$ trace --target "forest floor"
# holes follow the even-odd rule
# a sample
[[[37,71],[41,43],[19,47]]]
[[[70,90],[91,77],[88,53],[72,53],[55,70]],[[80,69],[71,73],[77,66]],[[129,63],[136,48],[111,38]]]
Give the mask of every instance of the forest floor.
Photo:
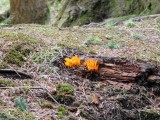
[[[155,86],[147,86],[136,83],[129,82],[125,83],[121,82],[91,80],[86,77],[82,77],[79,72],[75,73],[78,68],[69,68],[64,65],[64,59],[67,57],[71,57],[74,55],[78,55],[81,59],[88,58],[91,56],[99,56],[112,58],[115,57],[135,61],[139,59],[159,67],[160,59],[160,17],[155,18],[149,18],[137,21],[127,21],[114,25],[113,21],[103,24],[93,23],[83,26],[75,26],[68,28],[57,28],[49,26],[32,24],[28,25],[18,25],[7,27],[2,27],[0,30],[0,97],[0,120],[14,119],[37,120],[54,120],[58,119],[69,120],[160,120],[160,79],[157,79]],[[19,71],[32,76],[30,80],[29,76],[23,77],[23,75],[19,75]],[[7,73],[3,72],[8,69]]]

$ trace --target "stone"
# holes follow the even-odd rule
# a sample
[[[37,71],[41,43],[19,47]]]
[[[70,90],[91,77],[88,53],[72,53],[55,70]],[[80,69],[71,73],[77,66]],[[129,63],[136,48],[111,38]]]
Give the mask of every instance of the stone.
[[[141,15],[156,14],[160,13],[160,1],[158,0],[134,0],[75,0],[60,0],[62,1],[57,0],[55,1],[59,1],[60,5],[61,5],[59,9],[55,9],[57,10],[57,15],[55,20],[53,24],[55,26],[61,27],[65,27],[79,25],[87,24],[93,22],[98,22],[102,21],[107,18],[124,16],[133,15]],[[57,7],[56,4],[55,7]]]

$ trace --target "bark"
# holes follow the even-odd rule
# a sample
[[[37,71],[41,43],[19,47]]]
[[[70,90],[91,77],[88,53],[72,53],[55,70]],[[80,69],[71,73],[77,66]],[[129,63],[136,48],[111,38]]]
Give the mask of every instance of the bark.
[[[47,0],[10,0],[10,3],[11,21],[12,24],[29,23],[37,23],[44,24],[48,18],[49,14],[49,9],[47,4]]]
[[[104,59],[104,63],[103,61],[102,66],[99,71],[101,78],[101,79],[105,80],[106,79],[118,81],[125,82],[135,82],[140,81],[138,82],[143,82],[147,81],[150,76],[157,75],[158,78],[158,74],[159,68],[158,70],[157,66],[146,63],[142,61],[131,61],[123,59],[119,59],[113,58],[115,59]]]

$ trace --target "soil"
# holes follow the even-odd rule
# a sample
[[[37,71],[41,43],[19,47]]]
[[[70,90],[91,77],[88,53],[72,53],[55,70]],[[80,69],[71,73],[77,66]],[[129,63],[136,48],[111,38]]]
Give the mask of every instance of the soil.
[[[2,61],[13,41],[17,41],[21,39],[26,40],[33,38],[41,42],[36,47],[29,55],[24,58],[25,62],[20,67],[15,64],[8,64],[9,69],[13,70],[18,72],[12,72],[14,76],[0,76],[0,117],[4,116],[8,119],[14,118],[30,120],[34,119],[39,120],[54,120],[58,119],[69,120],[160,120],[160,78],[159,80],[160,71],[159,62],[160,64],[160,55],[159,51],[160,47],[160,26],[159,17],[155,18],[147,19],[133,22],[137,26],[131,27],[131,28],[125,24],[121,23],[115,26],[108,28],[101,24],[97,25],[98,23],[91,24],[87,26],[75,26],[72,28],[53,28],[49,26],[31,25],[20,25],[2,28],[0,30],[0,35],[1,39],[0,46],[1,61]],[[139,66],[134,67],[135,63],[141,61],[146,65],[150,65],[158,71],[150,73],[143,81],[132,81],[128,79],[126,81],[122,81],[119,79],[114,80],[109,78],[104,72],[102,75],[101,69],[97,72],[89,72],[86,67],[83,66],[70,68],[66,67],[63,59],[72,57],[74,55],[78,55],[83,60],[90,58],[99,60],[100,65],[99,67],[101,68],[105,62],[106,58],[122,61],[129,61],[126,63],[132,63],[131,68],[134,69],[123,70],[126,72],[136,70]],[[26,112],[21,112],[15,102],[16,99],[22,97],[26,101],[22,104],[26,104],[27,108]],[[72,85],[74,89],[73,93],[68,92],[72,87],[66,87],[61,94],[58,86],[66,84],[66,83]],[[95,36],[101,39],[99,43],[92,42],[90,43],[87,42],[91,35],[93,37]],[[114,40],[121,46],[116,48],[112,44],[112,48],[108,47],[108,41]],[[32,79],[16,77],[19,72],[27,75],[32,75]],[[136,39],[132,36],[134,33],[144,35],[143,38]],[[125,68],[125,65],[121,64],[119,65],[121,66]],[[60,99],[56,96],[61,95]],[[22,34],[26,36],[18,36]],[[114,63],[117,63],[112,61],[112,65]]]

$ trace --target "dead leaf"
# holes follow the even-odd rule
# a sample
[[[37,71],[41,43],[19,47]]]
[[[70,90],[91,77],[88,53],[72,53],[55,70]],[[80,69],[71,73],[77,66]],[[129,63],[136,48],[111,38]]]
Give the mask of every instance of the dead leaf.
[[[51,86],[53,87],[47,86],[47,90],[52,94],[55,94],[56,92],[56,87]]]
[[[92,97],[92,103],[95,104],[99,104],[99,99],[98,95],[94,93]]]

